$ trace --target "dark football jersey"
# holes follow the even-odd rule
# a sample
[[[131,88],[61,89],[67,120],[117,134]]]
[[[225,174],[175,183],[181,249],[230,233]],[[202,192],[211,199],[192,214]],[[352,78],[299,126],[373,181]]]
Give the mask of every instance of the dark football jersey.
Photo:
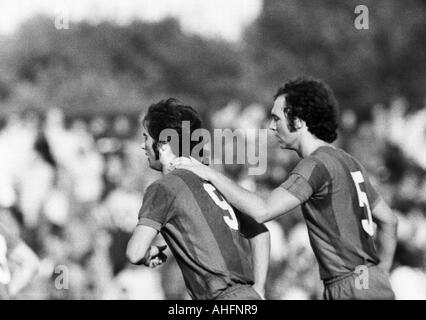
[[[187,288],[193,299],[213,299],[230,286],[234,284],[253,284],[253,279],[249,243],[247,239],[267,230],[265,226],[256,223],[253,219],[241,214],[232,208],[221,194],[211,184],[204,181],[190,171],[184,170],[175,170],[155,182],[147,188],[139,215],[139,224],[149,226],[160,231],[175,257],[182,271]]]
[[[357,266],[369,264],[379,264],[379,259],[374,244],[374,231],[371,212],[378,201],[380,197],[371,184],[365,169],[356,159],[342,150],[336,148],[324,146],[319,148],[309,156],[301,160],[286,180],[281,186],[299,199],[302,203],[301,208],[307,224],[311,244],[319,264],[321,279],[328,280],[355,270]]]

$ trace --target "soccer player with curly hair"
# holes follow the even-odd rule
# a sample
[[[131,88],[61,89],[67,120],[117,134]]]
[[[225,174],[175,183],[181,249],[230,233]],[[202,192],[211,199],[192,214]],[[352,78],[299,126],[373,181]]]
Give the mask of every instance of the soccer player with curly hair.
[[[330,89],[320,81],[301,78],[288,82],[276,92],[271,113],[270,129],[278,140],[280,148],[295,151],[301,159],[288,178],[265,199],[239,186],[230,179],[193,159],[182,157],[173,161],[173,167],[190,170],[211,183],[226,197],[231,204],[260,223],[274,219],[290,211],[300,205],[307,225],[311,244],[319,265],[321,278],[324,283],[324,299],[394,299],[394,294],[389,281],[388,272],[391,267],[396,244],[397,218],[371,184],[367,171],[357,159],[331,144],[337,137],[337,104]]]

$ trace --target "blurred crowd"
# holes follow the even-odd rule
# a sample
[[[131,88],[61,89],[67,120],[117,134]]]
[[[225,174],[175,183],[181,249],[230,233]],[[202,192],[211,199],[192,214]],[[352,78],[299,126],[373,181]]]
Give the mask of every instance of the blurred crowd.
[[[135,226],[144,191],[160,174],[150,169],[143,153],[139,147],[140,138],[138,117],[122,115],[67,119],[60,109],[50,109],[43,115],[32,112],[11,115],[0,122],[0,214],[11,216],[10,223],[19,228],[20,236],[36,253],[40,259],[40,270],[28,287],[16,297],[24,299],[189,299],[180,272],[170,252],[167,263],[156,269],[132,266],[126,261],[125,250],[132,231]],[[351,110],[344,111],[338,145],[359,159],[372,174],[374,184],[399,217],[398,244],[394,264],[391,273],[391,281],[398,299],[426,299],[426,156],[426,108],[410,114],[403,99],[396,99],[386,106],[373,106],[371,118],[360,121]],[[268,225],[272,236],[271,262],[267,292],[268,299],[321,299],[322,287],[316,262],[310,247],[306,228],[299,208]],[[246,188],[265,194],[280,184],[298,161],[296,154],[277,149],[272,138],[268,140],[268,163],[266,175],[248,176],[246,165],[216,165],[217,169],[232,177]],[[269,109],[257,104],[244,107],[236,102],[232,102],[223,108],[208,115],[211,127],[238,129],[267,128]]]

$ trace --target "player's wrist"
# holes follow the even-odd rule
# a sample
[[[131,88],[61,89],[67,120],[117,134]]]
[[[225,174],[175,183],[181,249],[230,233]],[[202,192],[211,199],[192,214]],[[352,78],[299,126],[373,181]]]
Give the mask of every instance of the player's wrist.
[[[152,258],[151,252],[152,248],[152,247],[153,246],[149,247],[147,251],[143,257],[138,261],[135,263],[133,264],[138,265],[142,265],[149,266],[150,262]]]

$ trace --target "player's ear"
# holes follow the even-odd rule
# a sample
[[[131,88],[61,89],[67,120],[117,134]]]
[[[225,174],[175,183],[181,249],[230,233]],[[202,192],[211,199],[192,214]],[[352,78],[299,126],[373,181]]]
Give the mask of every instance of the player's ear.
[[[294,123],[294,127],[297,131],[298,130],[302,129],[305,125],[305,121],[302,120],[298,118],[295,118]]]
[[[160,154],[164,154],[167,153],[172,152],[172,150],[169,142],[159,142],[158,145],[158,149]]]

